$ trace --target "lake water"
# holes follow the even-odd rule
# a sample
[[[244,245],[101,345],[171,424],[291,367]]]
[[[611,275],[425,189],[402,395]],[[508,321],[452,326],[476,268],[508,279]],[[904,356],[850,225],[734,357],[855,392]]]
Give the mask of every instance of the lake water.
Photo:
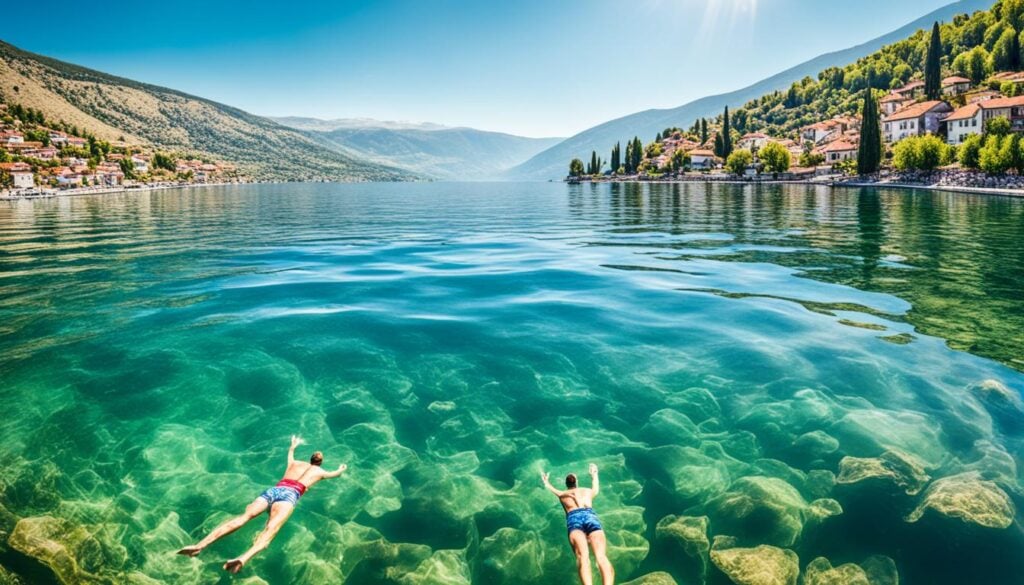
[[[922,584],[1021,584],[1024,571],[1020,461],[1024,429],[1024,200],[939,193],[766,186],[494,184],[324,185],[253,186],[0,204],[0,565],[34,582],[66,582],[214,583],[225,579],[219,564],[247,548],[263,521],[255,521],[192,560],[172,554],[248,504],[281,476],[292,432],[325,452],[325,467],[349,463],[347,475],[312,487],[272,546],[241,573],[252,583],[570,583],[576,572],[560,507],[538,482],[542,468],[558,479],[595,461],[603,472],[598,501],[620,582],[663,571],[682,583],[726,583],[752,570],[803,575],[817,583],[894,583]],[[845,563],[846,582],[827,570]]]

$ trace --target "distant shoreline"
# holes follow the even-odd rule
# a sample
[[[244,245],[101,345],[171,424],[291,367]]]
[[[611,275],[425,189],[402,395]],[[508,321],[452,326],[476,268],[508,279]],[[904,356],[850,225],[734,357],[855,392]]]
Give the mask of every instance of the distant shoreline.
[[[11,193],[0,194],[0,201],[41,200],[81,196],[160,191],[175,189],[186,189],[256,184],[249,182],[216,182],[212,183],[199,183],[180,185],[157,185],[134,187],[105,187],[58,190],[43,193],[35,192],[27,194]]]
[[[696,177],[681,179],[662,179],[640,180],[635,179],[586,181],[564,181],[568,184],[623,184],[627,183],[642,184],[714,184],[737,185],[800,185],[839,188],[865,188],[940,191],[968,194],[977,194],[1024,198],[1024,189],[991,188],[948,185],[906,183],[896,182],[878,182],[844,181],[813,179],[796,179],[792,180],[772,179],[745,180],[741,179],[705,179]]]

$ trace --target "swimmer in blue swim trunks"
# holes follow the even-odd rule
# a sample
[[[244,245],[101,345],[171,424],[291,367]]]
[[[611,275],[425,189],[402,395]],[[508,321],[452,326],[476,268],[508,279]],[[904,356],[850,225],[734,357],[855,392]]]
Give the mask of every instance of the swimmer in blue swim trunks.
[[[578,487],[578,481],[575,474],[570,474],[565,478],[566,490],[562,491],[552,486],[549,480],[550,474],[542,472],[541,477],[545,488],[558,497],[566,513],[566,521],[569,541],[576,555],[579,577],[582,585],[592,585],[589,548],[593,548],[595,558],[600,570],[603,585],[614,585],[614,570],[606,555],[606,538],[601,524],[592,506],[593,499],[599,494],[599,479],[597,466],[590,463],[591,489]]]
[[[223,523],[197,544],[181,549],[178,554],[193,557],[198,555],[205,548],[220,538],[237,530],[250,520],[258,516],[269,509],[269,517],[263,531],[257,536],[252,547],[242,555],[225,563],[223,568],[232,573],[238,573],[252,557],[267,547],[290,516],[296,503],[308,488],[322,479],[338,477],[347,469],[347,465],[343,464],[333,471],[322,470],[323,454],[318,451],[312,454],[309,462],[297,461],[294,457],[295,449],[305,441],[293,434],[288,454],[288,463],[282,480],[273,487],[267,489],[248,505],[244,513]]]

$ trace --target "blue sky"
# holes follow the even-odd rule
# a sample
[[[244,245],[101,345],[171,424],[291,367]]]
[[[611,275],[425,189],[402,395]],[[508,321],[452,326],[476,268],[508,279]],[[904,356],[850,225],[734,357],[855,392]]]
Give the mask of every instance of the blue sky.
[[[824,52],[845,48],[889,32],[951,0],[634,0],[626,1],[596,0],[383,0],[375,2],[329,2],[209,1],[135,2],[114,8],[56,0],[48,3],[42,17],[35,2],[8,2],[0,26],[0,38],[28,50],[130,78],[178,89],[265,115],[295,115],[325,118],[365,117],[467,126],[533,136],[567,136],[602,122],[647,108],[677,106],[702,96],[742,87]]]

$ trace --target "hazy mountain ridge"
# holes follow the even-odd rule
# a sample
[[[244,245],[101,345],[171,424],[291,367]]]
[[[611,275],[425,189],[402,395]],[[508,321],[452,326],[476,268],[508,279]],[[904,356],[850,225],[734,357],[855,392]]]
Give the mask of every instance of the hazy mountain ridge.
[[[563,140],[562,138],[531,138],[461,127],[445,127],[438,124],[417,124],[360,119],[326,120],[288,117],[274,120],[304,129],[307,135],[324,145],[345,155],[362,158],[386,165],[398,167],[432,178],[456,180],[467,179],[478,180],[499,178],[503,172]],[[328,132],[314,129],[332,127]]]
[[[413,173],[375,163],[358,160],[323,146],[303,133],[233,107],[171,89],[126,79],[25,51],[0,41],[0,89],[8,100],[41,110],[51,119],[61,119],[86,129],[104,139],[113,140],[119,138],[164,149],[204,155],[234,163],[244,175],[257,179],[298,180],[399,180],[415,178]]]
[[[449,129],[453,127],[427,122],[419,123],[415,122],[379,120],[370,118],[341,118],[328,120],[310,117],[290,116],[281,117],[267,116],[267,118],[285,126],[301,130],[311,131],[326,132],[343,129],[355,129],[378,128],[397,130],[421,130],[428,131]]]
[[[636,135],[646,142],[666,127],[690,127],[696,118],[717,116],[727,106],[734,108],[767,94],[788,89],[791,84],[807,76],[813,76],[830,67],[845,66],[880,49],[884,46],[903,39],[920,29],[930,27],[934,21],[948,21],[957,14],[968,13],[989,8],[995,0],[961,0],[936,10],[894,31],[851,48],[821,55],[749,86],[732,92],[702,98],[676,108],[647,110],[606,122],[577,134],[509,170],[502,177],[514,180],[545,180],[561,178],[566,175],[568,161],[575,157],[589,161],[591,151],[595,150],[605,159],[616,142],[625,143]]]

